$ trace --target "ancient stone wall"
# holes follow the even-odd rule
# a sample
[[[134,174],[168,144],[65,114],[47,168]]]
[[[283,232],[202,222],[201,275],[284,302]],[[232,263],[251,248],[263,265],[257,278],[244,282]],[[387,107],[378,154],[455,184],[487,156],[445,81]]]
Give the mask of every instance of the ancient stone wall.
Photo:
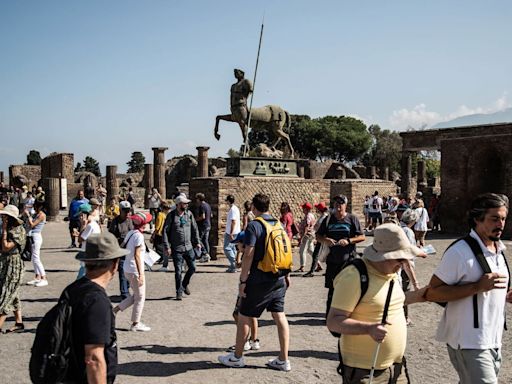
[[[48,156],[42,159],[41,166],[41,178],[66,178],[68,183],[74,183],[74,155],[70,153],[56,153]]]
[[[442,196],[440,206],[441,229],[450,233],[465,233],[468,229],[466,215],[471,202],[478,194],[489,192],[502,193],[512,198],[512,175],[510,171],[512,167],[512,134],[501,135],[443,140],[441,144],[441,186]],[[509,210],[509,215],[504,235],[505,238],[511,238],[512,230],[512,218]]]
[[[204,193],[207,201],[212,207],[213,218],[212,223],[212,230],[210,236],[210,242],[213,247],[211,251],[213,255],[222,253],[223,238],[226,226],[226,218],[229,207],[225,200],[226,196],[232,193],[235,197],[235,203],[243,215],[243,205],[245,201],[250,200],[257,193],[264,193],[270,196],[271,202],[270,211],[275,217],[280,217],[279,210],[281,202],[286,201],[290,204],[296,221],[300,221],[303,215],[300,204],[306,201],[313,203],[330,200],[330,180],[311,180],[284,178],[280,179],[266,178],[241,178],[227,177],[225,178],[198,178],[192,179],[189,186],[190,190],[190,196],[194,196],[198,192]]]
[[[13,185],[21,188],[21,184],[26,183],[30,189],[32,186],[36,186],[38,182],[41,178],[41,166],[37,165],[11,165],[9,168],[9,185]],[[22,181],[21,179],[27,179],[25,180]]]

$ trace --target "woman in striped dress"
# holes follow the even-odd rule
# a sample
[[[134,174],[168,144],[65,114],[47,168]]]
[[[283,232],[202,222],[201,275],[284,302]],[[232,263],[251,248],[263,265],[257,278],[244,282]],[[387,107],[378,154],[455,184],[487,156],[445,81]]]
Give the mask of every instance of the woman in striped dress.
[[[0,329],[1,329],[9,313],[13,312],[15,316],[15,325],[6,332],[18,332],[24,330],[21,312],[21,305],[19,296],[20,288],[23,279],[24,265],[19,252],[25,248],[26,232],[23,225],[23,221],[19,219],[19,209],[13,205],[8,205],[0,211],[0,218],[2,222],[0,242]]]

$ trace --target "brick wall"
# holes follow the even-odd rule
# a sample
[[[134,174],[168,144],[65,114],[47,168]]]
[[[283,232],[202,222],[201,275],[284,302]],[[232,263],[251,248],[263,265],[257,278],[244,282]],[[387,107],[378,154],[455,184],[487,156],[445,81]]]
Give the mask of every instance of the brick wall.
[[[492,136],[443,140],[441,144],[442,155],[441,160],[441,185],[442,197],[440,208],[441,228],[445,231],[451,233],[467,233],[468,227],[466,220],[466,214],[472,200],[479,194],[486,192],[502,193],[512,198],[512,175],[510,171],[512,167],[512,134],[507,134]],[[512,218],[509,210],[509,215],[504,235],[505,238],[511,238],[512,230]]]
[[[306,201],[313,203],[323,201],[328,204],[331,197],[341,193],[345,194],[349,199],[349,210],[352,209],[352,200],[361,202],[354,205],[354,212],[363,220],[362,208],[365,195],[372,194],[376,189],[383,195],[396,194],[396,185],[390,181],[357,179],[349,180],[317,180],[284,178],[280,179],[268,178],[239,178],[233,177],[219,178],[211,177],[209,178],[193,178],[189,186],[191,198],[198,192],[205,193],[206,201],[211,205],[213,215],[210,242],[212,248],[211,253],[222,254],[223,237],[225,232],[227,214],[229,207],[225,200],[227,194],[233,194],[235,198],[235,203],[243,214],[243,203],[248,200],[250,201],[256,193],[264,193],[269,195],[271,202],[270,211],[274,216],[279,217],[279,210],[281,202],[285,201],[289,203],[296,221],[301,221],[303,214],[300,205]]]
[[[57,153],[48,156],[42,159],[41,166],[41,172],[42,178],[66,178],[68,183],[74,183],[74,155],[70,153]]]
[[[37,185],[38,182],[41,178],[41,166],[37,165],[11,165],[9,168],[9,185],[16,185],[14,179],[18,176],[25,176],[28,180],[28,184],[29,190],[33,186]]]

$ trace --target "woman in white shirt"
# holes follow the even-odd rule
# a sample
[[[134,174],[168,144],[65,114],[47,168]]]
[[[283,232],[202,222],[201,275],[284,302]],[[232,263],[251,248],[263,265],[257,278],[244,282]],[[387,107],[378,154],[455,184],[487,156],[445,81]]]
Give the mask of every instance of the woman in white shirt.
[[[139,331],[146,332],[152,329],[141,322],[142,313],[144,306],[146,289],[144,269],[144,256],[146,249],[143,233],[146,224],[150,223],[152,219],[152,215],[147,213],[139,212],[129,217],[133,223],[134,229],[127,233],[122,246],[131,252],[127,255],[123,266],[125,275],[129,283],[133,293],[125,299],[114,308],[114,313],[125,310],[133,305],[131,319],[132,323],[130,330],[135,332]]]
[[[418,219],[415,224],[413,229],[414,229],[415,236],[417,243],[417,245],[421,247],[425,246],[425,236],[428,228],[427,224],[429,221],[429,217],[427,209],[425,209],[423,200],[419,199],[415,204],[416,208],[415,210],[418,215]]]

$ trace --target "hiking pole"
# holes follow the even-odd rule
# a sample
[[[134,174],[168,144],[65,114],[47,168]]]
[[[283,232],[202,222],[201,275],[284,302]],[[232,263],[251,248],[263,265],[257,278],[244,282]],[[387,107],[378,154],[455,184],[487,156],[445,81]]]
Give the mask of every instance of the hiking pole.
[[[251,115],[253,100],[257,73],[259,61],[260,52],[263,34],[264,26],[264,14],[263,16],[260,33],[259,43],[256,62],[254,75],[253,82],[253,90],[251,94],[251,96],[249,108],[249,112],[247,126],[247,134],[245,138],[244,139],[244,157],[247,153],[248,143],[248,131],[250,127],[251,117]]]
[[[392,290],[393,290],[394,280],[391,280],[386,299],[381,324],[385,325],[387,321],[387,317],[391,298]],[[381,342],[378,342],[374,353],[371,371],[370,372],[369,380],[369,384],[372,384],[375,368],[380,350]]]

